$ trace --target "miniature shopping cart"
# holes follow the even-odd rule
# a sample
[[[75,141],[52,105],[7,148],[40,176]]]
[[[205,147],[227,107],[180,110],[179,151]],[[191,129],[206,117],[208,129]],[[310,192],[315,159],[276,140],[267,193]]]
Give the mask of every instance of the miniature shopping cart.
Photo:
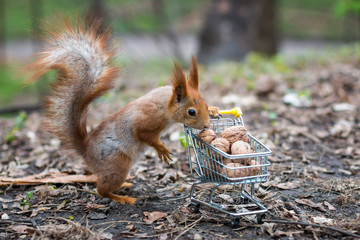
[[[198,180],[192,187],[190,194],[191,202],[195,207],[194,211],[199,213],[200,204],[220,211],[233,217],[233,225],[238,226],[240,216],[256,214],[258,224],[261,223],[267,208],[258,201],[254,195],[255,191],[255,184],[266,182],[270,175],[268,170],[270,163],[267,158],[271,155],[271,150],[250,134],[248,136],[253,153],[234,155],[228,154],[209,144],[198,137],[200,130],[194,129],[188,126],[184,126],[187,145],[188,157],[192,176]],[[235,118],[222,118],[210,120],[211,128],[215,133],[217,137],[227,128],[233,126],[244,126],[241,109],[235,108],[230,110],[221,111],[220,114],[233,114]],[[241,163],[250,160],[255,160],[257,165],[247,166],[244,164],[227,164],[229,161]],[[230,174],[241,171],[249,173],[247,174]]]

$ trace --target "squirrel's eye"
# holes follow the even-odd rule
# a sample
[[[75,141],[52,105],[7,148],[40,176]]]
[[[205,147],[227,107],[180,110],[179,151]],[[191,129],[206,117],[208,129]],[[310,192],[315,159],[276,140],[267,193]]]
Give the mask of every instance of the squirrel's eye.
[[[196,111],[194,109],[190,109],[189,108],[188,113],[190,116],[195,116],[196,115]]]

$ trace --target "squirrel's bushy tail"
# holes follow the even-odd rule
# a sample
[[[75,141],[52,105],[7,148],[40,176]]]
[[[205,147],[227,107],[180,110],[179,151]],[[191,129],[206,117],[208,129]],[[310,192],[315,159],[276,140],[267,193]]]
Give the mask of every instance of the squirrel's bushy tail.
[[[32,74],[29,81],[36,79],[51,69],[57,70],[57,79],[52,85],[52,94],[45,100],[46,119],[45,126],[48,131],[56,135],[65,144],[83,154],[85,150],[85,140],[87,135],[86,124],[86,117],[89,104],[96,98],[103,94],[108,90],[112,88],[113,79],[117,77],[120,70],[118,67],[111,66],[112,57],[116,50],[109,46],[110,37],[110,32],[107,30],[101,32],[100,24],[95,21],[85,27],[83,23],[79,20],[74,25],[65,19],[61,19],[61,26],[49,25],[46,30],[47,33],[45,37],[49,45],[46,49],[38,54],[38,59],[28,67]]]

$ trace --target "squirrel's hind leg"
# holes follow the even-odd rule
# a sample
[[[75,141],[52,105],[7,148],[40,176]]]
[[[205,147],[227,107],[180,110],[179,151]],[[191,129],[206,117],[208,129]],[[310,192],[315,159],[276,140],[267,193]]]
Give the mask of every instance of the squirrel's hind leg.
[[[109,193],[107,197],[114,201],[119,202],[122,204],[129,203],[130,205],[134,205],[135,204],[137,199],[132,197],[122,195],[118,195],[110,193]]]
[[[99,173],[97,173],[98,177],[97,186],[97,190],[100,196],[104,198],[109,198],[114,201],[119,202],[123,204],[128,203],[134,205],[137,199],[132,197],[113,194],[113,192],[117,190],[122,187],[127,187],[132,186],[132,184],[124,182],[129,172],[132,165],[131,159],[124,154],[119,154],[117,158],[110,161],[107,159],[108,166],[107,170]]]
[[[99,176],[99,178],[97,186],[97,190],[100,196],[104,198],[109,198],[114,201],[119,202],[123,204],[128,203],[132,205],[134,205],[136,201],[136,198],[134,198],[127,196],[117,195],[112,193],[120,188],[120,186],[125,187],[123,186],[128,186],[125,182],[123,185],[123,180],[124,182],[126,177],[127,173],[124,177],[118,176],[120,175],[106,176]],[[112,173],[115,174],[117,173]]]

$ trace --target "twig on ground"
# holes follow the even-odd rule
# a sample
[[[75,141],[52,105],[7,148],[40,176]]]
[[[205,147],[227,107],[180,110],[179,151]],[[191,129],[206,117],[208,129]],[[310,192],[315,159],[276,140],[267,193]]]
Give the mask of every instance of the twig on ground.
[[[127,238],[140,238],[138,239],[145,238],[153,238],[158,237],[164,235],[172,234],[179,231],[180,230],[172,230],[174,231],[165,232],[157,234],[151,235],[145,235],[141,234],[141,235],[139,234],[135,235],[137,234],[126,236],[122,235],[122,237]]]
[[[97,192],[88,190],[82,189],[77,188],[76,190],[81,192],[85,192],[90,194],[99,195]]]
[[[184,234],[193,227],[199,222],[202,220],[203,216],[202,216],[194,222],[184,228],[181,229],[177,228],[174,230],[167,232],[160,233],[152,235],[139,235],[123,236],[121,237],[130,238],[153,238],[158,237],[163,235],[167,235],[182,231],[184,231],[173,240],[180,238],[179,237]],[[119,221],[122,222],[127,222],[125,221]],[[133,223],[135,222],[130,222]],[[96,224],[99,225],[101,224]],[[144,224],[143,222],[142,224]]]
[[[91,225],[91,227],[96,226],[104,225],[108,224],[121,223],[136,224],[143,224],[148,225],[147,223],[143,222],[135,221],[119,220],[117,221],[112,221],[100,223]]]
[[[185,195],[187,196],[177,197],[179,198],[173,198],[163,199],[161,200],[166,202],[167,201],[175,201],[184,199],[189,197],[189,195]]]
[[[295,204],[291,202],[288,202],[287,205],[289,205],[298,215],[299,213],[302,222],[306,222],[307,220],[305,215],[303,211]]]
[[[23,224],[24,225],[30,225],[30,224],[34,227],[38,226],[37,225],[35,220],[33,219],[14,219],[8,220],[0,219],[0,223],[3,224],[9,224],[13,225],[15,221],[16,222],[19,222]]]
[[[319,228],[323,228],[334,231],[350,236],[360,238],[360,235],[356,234],[343,230],[328,226],[316,224],[301,222],[291,221],[276,219],[266,219],[262,221],[265,222],[282,224],[290,224],[297,225],[310,226]]]
[[[301,132],[300,134],[309,139],[315,142],[326,151],[330,153],[334,153],[334,150],[323,144],[322,141],[313,135],[309,133],[305,132]]]
[[[202,216],[194,222],[185,227],[184,230],[173,240],[176,240],[181,236],[187,232],[192,228],[203,219],[204,216]]]
[[[107,230],[108,229],[114,226],[116,223],[113,223],[111,224],[98,232],[100,234],[101,234]]]

